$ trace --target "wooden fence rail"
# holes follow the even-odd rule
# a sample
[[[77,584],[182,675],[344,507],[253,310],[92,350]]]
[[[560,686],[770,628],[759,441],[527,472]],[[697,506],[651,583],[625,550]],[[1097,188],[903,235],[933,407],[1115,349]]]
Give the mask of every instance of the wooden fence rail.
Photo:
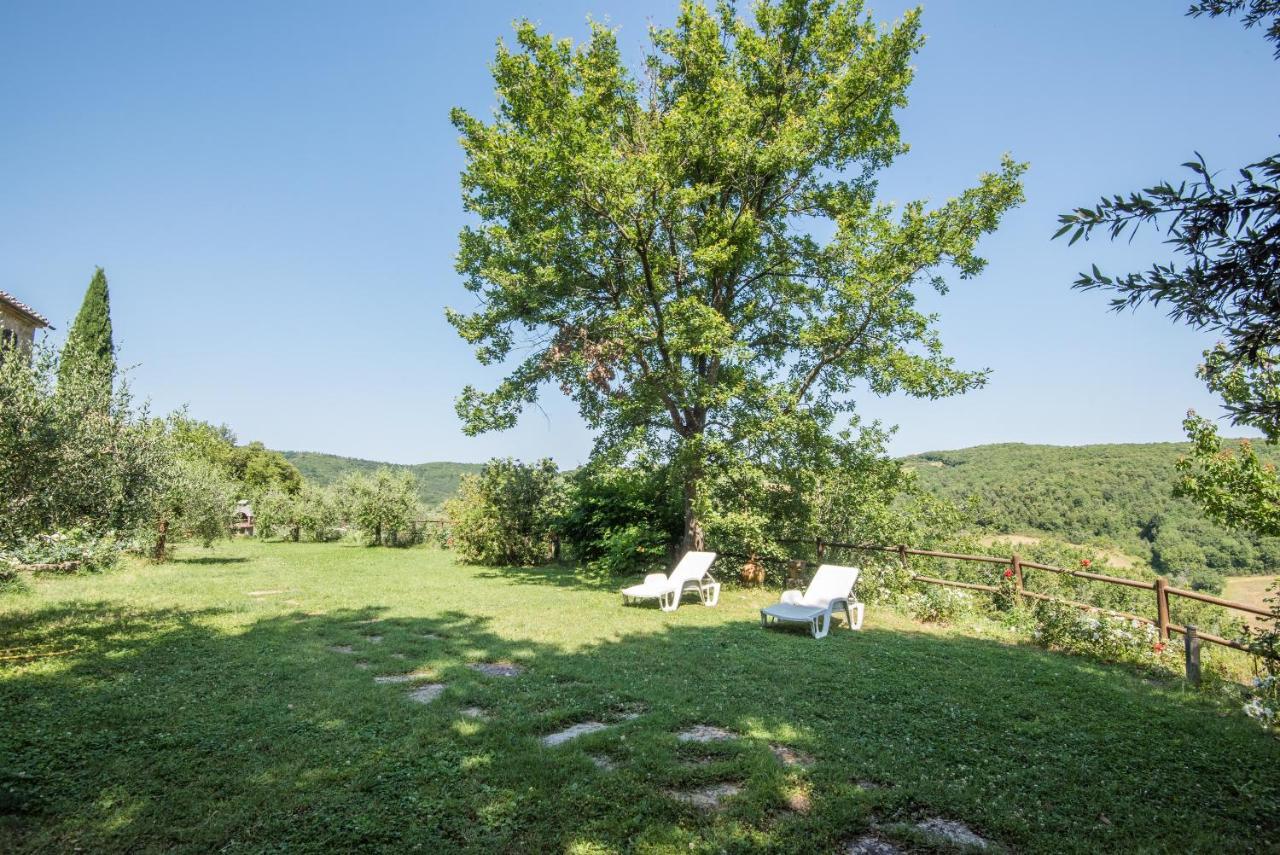
[[[1172,623],[1169,616],[1169,597],[1173,596],[1207,603],[1257,616],[1270,617],[1270,611],[1249,604],[1232,601],[1195,591],[1168,586],[1167,578],[1159,577],[1149,582],[1026,561],[1015,553],[1007,557],[965,554],[877,544],[855,544],[818,539],[814,541],[785,540],[780,543],[795,545],[813,545],[819,563],[828,549],[844,549],[890,553],[896,554],[906,570],[910,571],[909,556],[916,556],[992,564],[1012,568],[1015,592],[1018,597],[1061,603],[1084,610],[1142,622],[1156,627],[1160,640],[1167,641],[1171,632],[1184,636],[1188,677],[1196,683],[1199,679],[1199,642],[1204,641],[1247,652],[1249,648],[1239,641],[1200,631],[1195,626]],[[1024,572],[1029,569],[1076,577],[1091,581],[1151,591],[1154,595],[1156,619],[1028,590],[1024,583]],[[1000,590],[998,586],[936,578],[912,573],[911,578],[916,582],[995,593]]]

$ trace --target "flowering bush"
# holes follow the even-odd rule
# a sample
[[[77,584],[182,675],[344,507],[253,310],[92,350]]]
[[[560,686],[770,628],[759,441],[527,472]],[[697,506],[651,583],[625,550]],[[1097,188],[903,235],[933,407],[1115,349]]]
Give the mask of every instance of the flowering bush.
[[[1272,674],[1254,678],[1249,688],[1247,697],[1243,709],[1246,715],[1256,719],[1267,728],[1280,724],[1280,676]]]
[[[918,620],[936,623],[952,623],[970,611],[972,607],[972,596],[963,590],[932,585],[928,586],[907,600],[912,613]]]
[[[36,535],[0,551],[0,564],[9,568],[11,574],[22,566],[39,565],[69,565],[66,569],[98,572],[111,568],[117,561],[122,548],[113,536],[95,536],[78,527],[64,532]]]
[[[1036,626],[1032,636],[1046,647],[1095,657],[1112,662],[1127,662],[1176,672],[1178,668],[1178,653],[1174,646],[1160,640],[1154,626],[1140,621],[1084,612],[1062,603],[1043,601],[1035,609]]]

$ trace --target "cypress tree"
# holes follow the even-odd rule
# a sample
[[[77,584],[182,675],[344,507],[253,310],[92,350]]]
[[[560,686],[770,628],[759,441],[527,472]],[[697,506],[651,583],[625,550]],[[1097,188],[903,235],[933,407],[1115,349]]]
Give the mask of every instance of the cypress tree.
[[[88,287],[81,307],[69,332],[61,354],[59,373],[60,384],[66,382],[81,368],[101,378],[106,387],[110,388],[116,369],[108,285],[104,270],[98,266]]]

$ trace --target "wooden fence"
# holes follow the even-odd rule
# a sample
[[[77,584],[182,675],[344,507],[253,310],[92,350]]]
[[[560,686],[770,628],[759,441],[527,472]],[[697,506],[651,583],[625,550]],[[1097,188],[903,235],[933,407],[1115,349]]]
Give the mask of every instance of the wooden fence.
[[[1026,561],[1015,553],[1007,557],[963,554],[874,544],[850,544],[819,539],[815,541],[781,541],[793,545],[814,545],[818,561],[822,560],[827,549],[845,549],[896,554],[906,570],[911,573],[909,558],[915,556],[983,563],[1010,568],[1016,595],[1021,598],[1057,602],[1081,609],[1145,623],[1156,627],[1160,640],[1167,641],[1171,632],[1184,635],[1188,677],[1197,683],[1199,678],[1199,643],[1204,641],[1247,652],[1249,647],[1239,641],[1200,631],[1195,626],[1173,623],[1169,616],[1169,598],[1173,596],[1206,603],[1256,616],[1269,617],[1270,611],[1252,605],[1227,600],[1199,592],[1170,586],[1163,576],[1149,582]],[[1154,599],[1156,619],[1028,590],[1025,586],[1026,570],[1041,571],[1075,577],[1097,582],[1151,591]],[[995,593],[1001,590],[999,586],[943,579],[912,573],[911,578],[918,582]]]

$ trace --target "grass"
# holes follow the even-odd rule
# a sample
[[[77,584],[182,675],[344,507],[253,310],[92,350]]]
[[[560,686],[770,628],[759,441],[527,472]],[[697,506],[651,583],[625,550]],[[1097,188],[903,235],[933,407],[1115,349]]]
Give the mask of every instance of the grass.
[[[1238,576],[1226,577],[1222,596],[1227,599],[1252,605],[1265,609],[1269,609],[1271,604],[1266,602],[1267,598],[1275,595],[1270,589],[1279,577],[1272,575],[1267,576]]]
[[[726,590],[716,610],[690,603],[672,614],[621,605],[613,585],[597,586],[559,570],[503,571],[455,565],[446,553],[327,545],[238,543],[161,567],[131,565],[99,577],[43,578],[0,597],[4,655],[41,654],[0,664],[0,851],[419,850],[610,852],[831,851],[870,830],[905,847],[929,845],[912,827],[927,816],[959,820],[1008,851],[1267,851],[1280,833],[1280,743],[1251,723],[1174,684],[1153,684],[1130,672],[1021,646],[925,627],[873,607],[860,634],[839,629],[820,643],[798,633],[760,630],[755,610],[777,592]],[[728,781],[742,788],[718,813],[705,813],[667,794]],[[448,688],[426,707],[407,700],[408,685],[375,685],[373,677],[411,672]],[[542,747],[540,736],[587,719],[614,725],[556,748]],[[678,742],[674,734],[693,724],[719,725],[742,738],[704,745]],[[489,677],[465,666],[475,662],[516,662],[527,669],[515,678]],[[816,759],[808,769],[780,764],[769,746],[786,745]],[[472,706],[488,711],[487,721],[461,715]],[[611,772],[597,767],[591,754],[612,760]],[[805,795],[808,811],[790,810]]]

